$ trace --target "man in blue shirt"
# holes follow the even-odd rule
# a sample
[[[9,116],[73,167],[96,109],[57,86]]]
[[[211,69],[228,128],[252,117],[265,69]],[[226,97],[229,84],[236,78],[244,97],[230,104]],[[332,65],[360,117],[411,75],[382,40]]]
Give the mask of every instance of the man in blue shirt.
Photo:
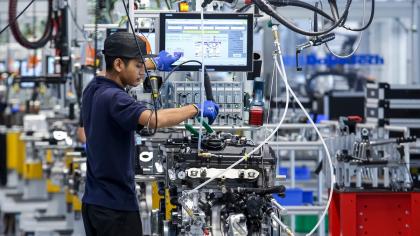
[[[127,94],[124,88],[128,86],[138,86],[145,75],[145,66],[140,59],[140,54],[133,35],[127,32],[117,32],[108,37],[104,44],[104,51],[106,66],[106,73],[104,77],[98,76],[87,86],[83,93],[82,104],[83,123],[86,135],[87,149],[87,172],[85,193],[82,200],[82,213],[85,229],[87,235],[142,235],[141,223],[135,189],[134,174],[134,131],[147,125],[151,128],[170,127],[197,115],[203,108],[203,114],[212,122],[218,114],[218,105],[211,101],[207,101],[201,105],[188,105],[180,108],[162,109],[157,112],[157,123],[153,112]],[[167,54],[162,54],[156,63],[158,68],[168,68],[177,58]],[[143,55],[146,55],[146,46],[143,41],[138,40]]]

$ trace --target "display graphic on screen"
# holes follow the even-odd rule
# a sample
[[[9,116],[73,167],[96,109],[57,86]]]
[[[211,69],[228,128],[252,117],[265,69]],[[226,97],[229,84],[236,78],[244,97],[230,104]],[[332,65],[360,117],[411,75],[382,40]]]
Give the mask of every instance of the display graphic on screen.
[[[164,35],[161,34],[161,48],[173,54],[181,54],[181,58],[173,65],[178,65],[186,61],[191,60],[202,61],[203,52],[206,66],[221,66],[228,70],[233,69],[245,71],[249,69],[249,64],[251,60],[251,54],[249,38],[249,19],[242,17],[235,19],[230,15],[225,15],[233,19],[223,19],[223,13],[219,19],[205,19],[202,33],[202,24],[198,14],[189,14],[187,17],[198,17],[198,19],[182,19],[186,14],[170,14],[164,21]],[[185,65],[197,65],[197,63],[188,63]],[[176,18],[178,15],[181,19]]]

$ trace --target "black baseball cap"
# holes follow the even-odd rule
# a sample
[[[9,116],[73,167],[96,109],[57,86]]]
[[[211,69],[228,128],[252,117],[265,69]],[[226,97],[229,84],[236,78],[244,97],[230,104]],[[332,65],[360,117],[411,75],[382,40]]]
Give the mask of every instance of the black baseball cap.
[[[135,39],[132,33],[126,32],[117,32],[112,34],[105,39],[104,45],[104,49],[102,53],[107,56],[119,57],[130,58],[140,58],[140,53],[136,44]],[[143,40],[136,36],[141,51],[144,58],[149,58],[156,57],[156,55],[148,54],[147,55],[146,44]]]

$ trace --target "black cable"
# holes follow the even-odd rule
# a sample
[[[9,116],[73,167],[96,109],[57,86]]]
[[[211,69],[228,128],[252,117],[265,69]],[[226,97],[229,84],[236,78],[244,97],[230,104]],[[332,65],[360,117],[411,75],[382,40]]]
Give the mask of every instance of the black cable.
[[[165,3],[169,11],[170,10],[172,9],[170,2],[167,1],[169,0],[165,0]]]
[[[147,39],[147,38],[143,33],[142,31],[141,33],[141,29],[139,26],[136,30],[136,32],[138,32],[144,37]]]
[[[174,72],[181,66],[187,63],[189,63],[194,62],[200,64],[198,65],[202,65],[202,63],[200,61],[196,60],[189,60],[184,62],[183,62],[173,68],[168,74],[163,81],[162,85],[163,87],[163,85],[168,79],[172,74]]]
[[[206,70],[206,68],[204,68],[204,87],[206,99],[209,100],[214,101],[214,99],[211,86],[210,79]],[[201,65],[202,65],[200,61],[194,60],[190,60],[183,62],[178,65],[172,69],[168,75],[167,75],[162,83],[161,89],[162,88],[164,83],[168,80],[169,76],[175,71],[182,65],[187,64],[185,63],[195,62]],[[160,94],[160,89],[159,92]]]
[[[129,13],[125,0],[122,0],[123,2],[124,7],[129,24],[132,31],[133,36],[135,40],[136,45],[140,54],[140,57],[141,61],[144,65],[146,64],[144,59],[143,54],[139,45],[137,36],[135,32],[136,32],[132,24],[131,17],[130,19]],[[154,97],[153,101],[155,117],[155,125],[153,133],[149,134],[151,135],[154,135],[157,131],[158,118],[157,113],[157,107],[156,100]],[[147,68],[145,68],[146,76],[150,78],[149,72],[148,72]]]
[[[145,62],[142,51],[141,50],[140,45],[139,45],[137,36],[135,32],[136,32],[132,24],[131,17],[130,19],[129,13],[125,0],[121,0],[123,1],[123,4],[126,14],[129,24],[130,27],[132,31],[133,36],[135,40],[136,45],[140,54],[140,58],[142,63],[145,65]],[[147,69],[145,69],[146,76],[150,78],[150,77],[149,73]]]
[[[335,0],[328,0],[332,14],[334,18],[334,21],[338,21],[339,17],[340,18],[339,16],[337,4]]]
[[[29,41],[22,33],[16,20],[17,18],[16,14],[17,10],[18,0],[9,0],[9,13],[8,11],[9,19],[9,25],[11,32],[15,39],[18,43],[26,48],[31,49],[37,49],[42,47],[46,45],[50,40],[52,36],[53,26],[53,21],[52,17],[53,9],[52,4],[53,6],[52,0],[48,0],[48,13],[45,27],[42,36],[38,39],[34,41]]]
[[[342,15],[339,19],[338,21],[334,22],[332,26],[331,26],[325,30],[317,32],[313,32],[302,30],[301,28],[297,27],[292,23],[288,20],[277,13],[273,7],[265,0],[254,0],[253,2],[255,3],[258,8],[270,16],[276,19],[277,21],[291,30],[297,33],[308,36],[318,36],[323,35],[329,32],[330,32],[336,28],[342,23],[344,23],[347,17],[348,13],[352,0],[347,0],[346,8],[345,9]]]
[[[355,29],[348,27],[344,25],[343,24],[343,28],[344,28],[351,31],[362,31],[368,28],[371,24],[373,20],[375,11],[374,8],[375,10],[375,0],[370,0],[372,1],[371,8],[371,12],[369,20],[366,25],[361,28],[357,28]]]
[[[252,5],[250,3],[249,5],[245,5],[235,11],[236,12],[240,13],[241,12],[245,12],[249,10],[249,9]]]
[[[156,103],[156,99],[153,100],[155,109],[154,108],[155,118],[155,125],[153,133],[150,135],[154,135],[157,131],[158,123],[157,108],[156,110],[157,106]]]
[[[321,9],[318,8],[308,3],[301,1],[295,0],[297,1],[293,1],[275,0],[269,0],[269,3],[274,6],[280,7],[291,6],[303,8],[314,12],[319,14],[324,17],[333,22],[335,21],[334,18],[329,15]]]
[[[20,12],[12,22],[13,23],[15,23],[20,16],[36,1],[34,0],[33,0]],[[10,19],[9,22],[0,32],[1,35],[10,25]]]
[[[159,94],[161,93],[161,89],[165,86],[164,85],[169,78],[172,74],[174,72],[182,65],[187,64],[185,63],[195,62],[199,64],[200,65],[202,65],[200,61],[196,60],[190,60],[183,62],[176,66],[167,74],[162,82],[162,84],[159,90]]]
[[[314,32],[317,32],[318,30],[318,12],[315,11],[314,14],[314,22],[313,26],[314,28]],[[318,4],[320,3],[316,2],[315,4],[315,8],[318,9]]]
[[[172,74],[174,72],[181,66],[187,63],[194,62],[199,63],[197,64],[202,65],[202,63],[200,61],[196,60],[190,60],[183,62],[176,66],[167,74],[162,82],[162,84],[159,90],[159,94],[160,92],[160,91],[164,86],[164,85],[169,78]]]

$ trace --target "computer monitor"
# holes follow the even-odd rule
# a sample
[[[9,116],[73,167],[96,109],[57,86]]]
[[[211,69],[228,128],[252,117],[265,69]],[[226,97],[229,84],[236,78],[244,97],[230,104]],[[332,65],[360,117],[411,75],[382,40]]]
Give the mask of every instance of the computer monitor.
[[[252,66],[253,36],[252,32],[253,28],[253,14],[232,14],[218,13],[204,14],[204,40],[202,40],[201,17],[200,13],[160,13],[160,25],[159,42],[160,50],[165,50],[172,54],[179,53],[183,56],[172,66],[178,65],[189,60],[202,60],[202,50],[204,47],[204,62],[208,71],[252,71]],[[202,67],[196,63],[188,63],[180,66],[180,71],[197,71]]]

